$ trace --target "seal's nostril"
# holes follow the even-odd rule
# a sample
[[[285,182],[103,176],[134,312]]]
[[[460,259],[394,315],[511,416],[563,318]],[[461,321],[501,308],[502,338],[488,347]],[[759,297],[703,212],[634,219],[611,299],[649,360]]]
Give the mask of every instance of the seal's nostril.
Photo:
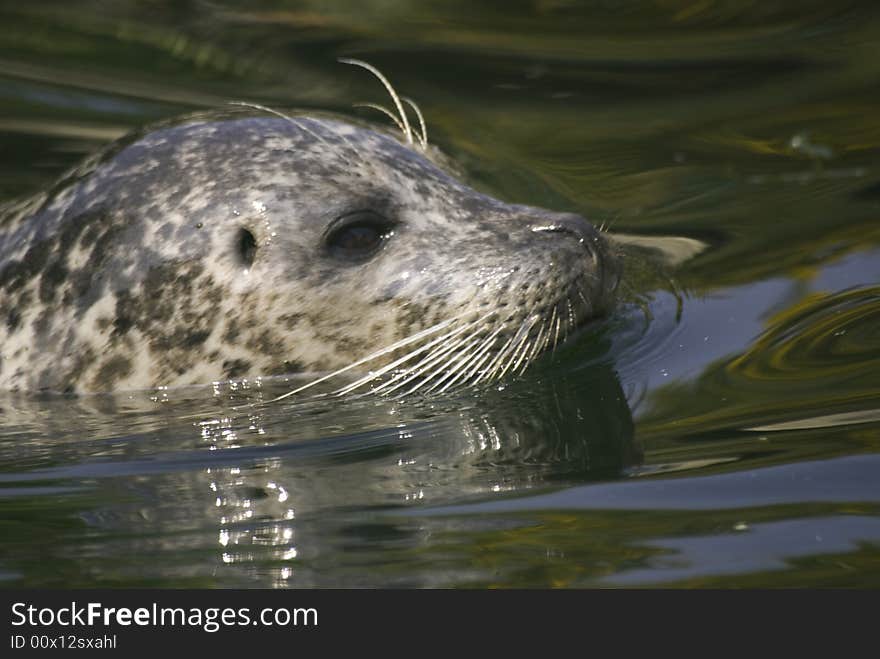
[[[585,243],[589,239],[596,233],[595,229],[587,220],[580,216],[575,214],[560,214],[542,218],[531,227],[532,231],[538,233],[557,233],[568,234],[576,238]]]

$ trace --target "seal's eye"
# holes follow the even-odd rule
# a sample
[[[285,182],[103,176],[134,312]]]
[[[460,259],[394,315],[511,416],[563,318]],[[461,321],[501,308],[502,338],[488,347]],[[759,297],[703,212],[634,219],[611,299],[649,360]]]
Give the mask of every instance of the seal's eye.
[[[257,249],[256,239],[252,233],[246,229],[241,228],[238,233],[236,246],[242,263],[248,268],[252,266],[254,261]]]
[[[337,219],[330,228],[325,238],[326,245],[331,253],[336,256],[351,259],[361,259],[372,256],[393,233],[393,224],[385,218],[371,211],[358,211]]]

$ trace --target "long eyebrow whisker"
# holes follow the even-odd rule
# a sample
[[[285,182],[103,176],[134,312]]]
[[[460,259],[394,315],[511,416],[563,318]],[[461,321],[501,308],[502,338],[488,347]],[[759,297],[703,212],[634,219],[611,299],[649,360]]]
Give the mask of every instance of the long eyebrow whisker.
[[[297,124],[293,117],[267,106],[245,101],[227,101],[227,105],[230,105],[255,109],[271,114],[295,124]]]
[[[293,125],[297,128],[309,134],[319,142],[327,146],[333,146],[330,142],[323,137],[316,131],[306,126],[303,121],[307,120],[313,122],[318,121],[310,117],[294,117],[264,105],[245,101],[228,101],[227,105],[249,108],[265,112],[285,120]],[[349,151],[354,154],[355,158],[367,165],[371,167],[371,162],[364,158],[344,135],[339,135],[345,143]],[[349,164],[353,164],[352,159],[344,158]]]
[[[417,135],[421,144],[422,150],[426,149],[428,144],[426,123],[419,107],[413,100],[407,97],[402,97],[402,100],[410,105],[415,112],[420,124],[421,131],[421,135]]]
[[[401,132],[405,132],[405,128],[400,119],[389,110],[383,106],[373,103],[355,103],[353,107],[362,107],[376,110],[384,114],[392,120]]]
[[[339,58],[338,62],[358,66],[365,69],[373,74],[384,86],[393,100],[403,126],[403,133],[408,143],[413,144],[412,130],[400,99],[393,87],[384,75],[375,67],[363,61],[349,58]]]

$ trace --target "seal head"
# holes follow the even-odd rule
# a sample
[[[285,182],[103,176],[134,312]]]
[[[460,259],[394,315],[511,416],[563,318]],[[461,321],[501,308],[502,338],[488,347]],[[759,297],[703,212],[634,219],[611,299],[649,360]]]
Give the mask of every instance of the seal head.
[[[467,187],[419,149],[381,132],[333,118],[260,116],[237,111],[191,117],[129,136],[73,172],[48,192],[0,212],[0,388],[25,390],[102,391],[183,385],[246,377],[348,370],[366,373],[358,387],[383,374],[386,389],[423,387],[428,390],[495,378],[521,369],[577,327],[610,309],[620,265],[602,235],[583,217],[505,203]]]

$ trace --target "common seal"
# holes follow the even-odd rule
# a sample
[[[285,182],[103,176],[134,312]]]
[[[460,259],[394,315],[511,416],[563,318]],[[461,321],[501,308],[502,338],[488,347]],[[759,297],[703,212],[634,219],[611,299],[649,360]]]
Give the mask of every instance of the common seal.
[[[520,370],[583,323],[609,310],[619,275],[619,260],[601,233],[582,216],[505,203],[466,186],[435,161],[424,128],[411,127],[395,93],[371,66],[353,62],[375,71],[393,94],[403,138],[338,118],[284,115],[259,106],[230,108],[155,125],[120,140],[63,177],[51,190],[0,210],[0,389],[84,392],[175,386],[249,377],[318,372],[367,373],[345,391],[385,374],[384,390],[433,389],[492,379]]]

